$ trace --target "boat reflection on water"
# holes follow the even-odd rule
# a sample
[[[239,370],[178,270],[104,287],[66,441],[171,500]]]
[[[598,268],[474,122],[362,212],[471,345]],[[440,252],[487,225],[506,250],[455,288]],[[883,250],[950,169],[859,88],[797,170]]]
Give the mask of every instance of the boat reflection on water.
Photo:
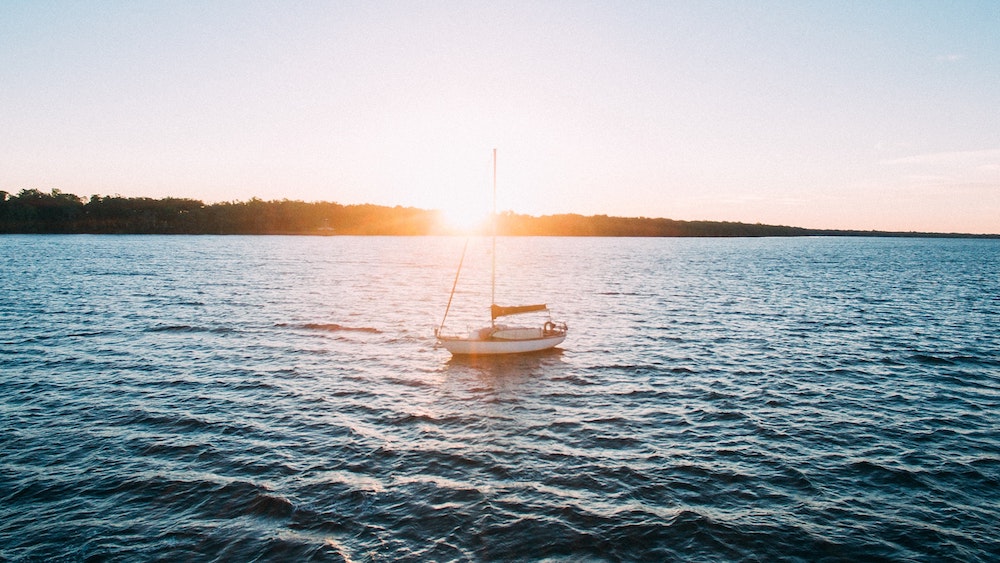
[[[445,371],[448,375],[461,377],[472,375],[487,385],[504,387],[520,381],[547,375],[560,373],[567,364],[563,360],[563,349],[553,348],[532,353],[524,354],[478,355],[454,355],[445,363]]]

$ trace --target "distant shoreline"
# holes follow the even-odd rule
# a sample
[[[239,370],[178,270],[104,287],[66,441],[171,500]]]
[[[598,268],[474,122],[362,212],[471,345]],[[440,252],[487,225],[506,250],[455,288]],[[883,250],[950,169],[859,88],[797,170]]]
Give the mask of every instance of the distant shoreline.
[[[0,234],[174,234],[197,235],[420,236],[486,234],[486,228],[470,233],[457,231],[446,226],[439,211],[397,206],[345,205],[329,202],[306,202],[290,200],[265,201],[255,198],[248,201],[206,204],[198,200],[178,198],[126,198],[118,196],[91,196],[88,200],[56,190],[46,193],[35,190],[23,190],[14,196],[0,190]],[[641,237],[650,238],[746,237],[867,237],[1000,239],[1000,234],[987,234],[825,229],[719,221],[685,221],[662,218],[593,216],[563,214],[538,217],[505,212],[497,215],[497,235],[508,236]]]
[[[886,238],[988,240],[1000,240],[1000,234],[913,232],[854,231],[848,232],[820,230],[806,234],[780,235],[714,235],[710,234],[688,235],[599,235],[529,234],[510,234],[498,233],[497,237],[506,238],[534,237],[573,238],[705,238],[865,238]],[[433,237],[489,236],[482,233],[462,233],[392,234],[379,233],[367,234],[338,233],[296,232],[219,233],[215,232],[89,232],[85,231],[73,232],[62,231],[56,232],[35,231],[31,232],[19,232],[0,230],[0,235],[37,236],[59,235],[64,236],[207,236],[228,237],[232,236],[291,237]]]

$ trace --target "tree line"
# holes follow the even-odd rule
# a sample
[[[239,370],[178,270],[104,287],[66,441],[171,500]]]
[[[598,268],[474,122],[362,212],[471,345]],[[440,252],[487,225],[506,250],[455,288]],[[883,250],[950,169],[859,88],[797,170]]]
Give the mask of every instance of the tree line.
[[[414,235],[431,234],[438,223],[439,213],[411,208],[368,205],[343,205],[327,202],[309,203],[291,200],[265,201],[255,198],[249,200],[208,204],[195,199],[106,196],[93,195],[88,200],[56,190],[46,193],[33,189],[26,189],[15,195],[0,191],[0,233],[166,234],[341,234],[364,235]]]
[[[392,207],[367,204],[345,205],[329,202],[306,202],[288,199],[265,201],[258,199],[208,204],[195,199],[106,196],[94,195],[87,199],[55,189],[47,193],[34,189],[23,189],[16,196],[0,190],[0,233],[131,234],[202,234],[419,235],[453,234],[443,222],[439,211],[397,206]],[[805,229],[798,227],[711,221],[681,221],[662,218],[593,216],[563,214],[538,217],[505,212],[496,217],[497,234],[519,236],[687,237],[866,236],[972,236],[956,234]]]

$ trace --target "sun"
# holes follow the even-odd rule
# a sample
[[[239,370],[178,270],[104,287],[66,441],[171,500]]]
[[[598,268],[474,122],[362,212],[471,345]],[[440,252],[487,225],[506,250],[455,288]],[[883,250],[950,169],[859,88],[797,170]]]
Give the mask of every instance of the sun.
[[[458,234],[470,235],[484,232],[489,225],[490,213],[488,209],[483,209],[480,205],[466,204],[459,205],[459,201],[440,210],[442,226],[446,231]]]

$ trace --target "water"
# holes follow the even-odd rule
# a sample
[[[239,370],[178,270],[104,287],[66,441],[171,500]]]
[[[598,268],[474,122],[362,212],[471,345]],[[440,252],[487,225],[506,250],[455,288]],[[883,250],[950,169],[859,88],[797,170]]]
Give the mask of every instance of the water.
[[[495,361],[452,360],[431,338],[447,299],[463,241],[452,238],[3,236],[0,250],[0,561],[287,560],[352,561],[625,560],[832,560],[993,561],[1000,550],[1000,241],[895,239],[501,239],[498,294],[504,302],[546,300],[571,327],[570,338],[554,353]],[[481,321],[489,296],[487,245],[474,239],[449,325]]]

